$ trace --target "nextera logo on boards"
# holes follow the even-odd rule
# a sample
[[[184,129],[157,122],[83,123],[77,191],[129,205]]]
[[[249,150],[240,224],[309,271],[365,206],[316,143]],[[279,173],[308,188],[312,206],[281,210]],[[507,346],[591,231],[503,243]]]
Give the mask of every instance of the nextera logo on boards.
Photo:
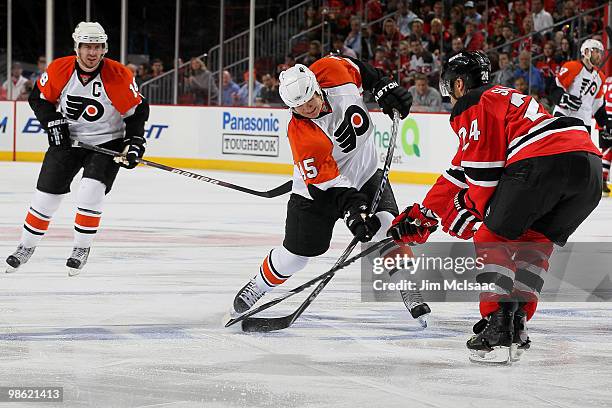
[[[222,127],[223,131],[222,140],[222,153],[243,155],[277,157],[279,156],[279,137],[280,123],[278,118],[274,117],[273,113],[270,113],[268,117],[260,117],[256,116],[235,114],[226,111],[222,113]]]
[[[418,124],[413,118],[405,118],[400,124],[399,132],[396,143],[396,149],[394,153],[393,163],[403,163],[406,158],[413,156],[418,158],[422,156],[419,145],[420,141],[420,133]],[[378,148],[380,161],[384,162],[391,137],[391,124],[387,125],[385,122],[385,127],[381,129],[375,126],[374,131],[375,142]]]

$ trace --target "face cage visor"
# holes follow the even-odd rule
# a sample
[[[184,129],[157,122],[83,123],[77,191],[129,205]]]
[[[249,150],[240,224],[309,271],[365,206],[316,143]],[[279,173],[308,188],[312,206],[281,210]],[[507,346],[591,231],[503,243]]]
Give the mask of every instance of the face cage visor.
[[[452,81],[449,79],[445,79],[441,78],[439,83],[439,87],[441,95],[444,97],[450,97],[452,94],[453,89],[452,88]]]

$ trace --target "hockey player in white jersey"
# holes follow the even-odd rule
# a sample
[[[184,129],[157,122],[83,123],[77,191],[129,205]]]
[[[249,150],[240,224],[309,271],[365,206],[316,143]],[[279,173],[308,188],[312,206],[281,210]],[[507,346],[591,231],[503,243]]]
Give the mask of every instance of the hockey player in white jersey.
[[[271,250],[264,259],[257,274],[235,295],[232,313],[235,316],[246,312],[267,292],[282,284],[292,275],[305,267],[310,258],[322,255],[328,250],[336,220],[343,218],[350,231],[362,242],[385,238],[385,232],[398,211],[391,187],[387,185],[375,215],[368,216],[371,201],[382,180],[382,170],[377,170],[378,162],[374,139],[374,126],[362,96],[364,90],[372,91],[384,113],[392,116],[393,109],[398,109],[402,118],[408,115],[412,102],[411,94],[374,67],[354,59],[333,56],[322,58],[309,67],[299,64],[281,73],[279,91],[281,97],[292,113],[287,132],[292,152],[294,167],[292,194],[288,203],[283,244]],[[407,294],[401,293],[404,302],[414,318],[430,311],[425,303],[422,309],[413,310]],[[380,252],[381,257],[407,250],[392,243]]]
[[[612,122],[608,120],[604,100],[604,87],[605,77],[598,67],[602,60],[604,49],[603,45],[600,41],[592,39],[586,39],[581,46],[581,59],[567,62],[561,67],[556,78],[557,87],[552,93],[553,100],[557,102],[553,112],[554,116],[569,116],[581,119],[590,133],[593,116],[602,130],[600,141],[600,147],[604,153],[607,146],[606,138],[612,130]],[[607,196],[610,192],[607,185],[607,173],[603,173],[602,193]]]
[[[77,275],[87,261],[93,239],[99,227],[105,196],[110,191],[120,166],[131,169],[137,165],[136,159],[142,157],[145,149],[144,126],[149,114],[148,102],[139,94],[131,71],[118,62],[104,57],[108,50],[106,33],[100,24],[93,22],[80,22],[73,33],[75,55],[54,60],[36,83],[29,99],[29,103],[41,125],[48,134],[49,147],[44,158],[33,197],[23,227],[21,240],[16,251],[7,258],[7,273],[14,272],[29,260],[48,228],[51,220],[65,195],[70,192],[70,184],[77,173],[83,168],[83,176],[79,183],[77,194],[77,206],[74,227],[74,247],[66,263],[70,276]],[[124,152],[123,156],[117,158],[72,146],[77,141]]]

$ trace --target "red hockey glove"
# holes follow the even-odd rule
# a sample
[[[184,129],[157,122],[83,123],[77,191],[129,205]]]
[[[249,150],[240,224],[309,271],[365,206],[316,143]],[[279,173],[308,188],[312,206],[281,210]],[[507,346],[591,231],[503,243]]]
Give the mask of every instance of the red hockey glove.
[[[448,206],[448,211],[442,218],[442,223],[443,231],[448,233],[449,235],[466,240],[471,239],[476,231],[475,226],[480,220],[468,210],[465,201],[465,196],[467,192],[467,189],[463,189],[457,193],[453,200],[453,205]]]
[[[417,202],[412,206],[407,208],[394,219],[386,235],[393,238],[396,243],[401,244],[422,244],[427,241],[429,235],[437,229],[438,221],[433,212],[425,207],[421,207]]]

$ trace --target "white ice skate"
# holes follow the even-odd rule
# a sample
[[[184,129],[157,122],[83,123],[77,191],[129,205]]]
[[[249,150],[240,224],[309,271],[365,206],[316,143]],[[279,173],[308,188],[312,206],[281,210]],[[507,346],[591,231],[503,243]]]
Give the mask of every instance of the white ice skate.
[[[16,272],[19,267],[27,262],[33,254],[35,247],[27,248],[20,244],[12,255],[8,256],[6,260],[7,266],[6,273],[12,273]]]
[[[74,247],[71,256],[67,259],[66,265],[68,268],[68,276],[74,276],[78,275],[86,263],[90,252],[90,248],[82,248]]]

